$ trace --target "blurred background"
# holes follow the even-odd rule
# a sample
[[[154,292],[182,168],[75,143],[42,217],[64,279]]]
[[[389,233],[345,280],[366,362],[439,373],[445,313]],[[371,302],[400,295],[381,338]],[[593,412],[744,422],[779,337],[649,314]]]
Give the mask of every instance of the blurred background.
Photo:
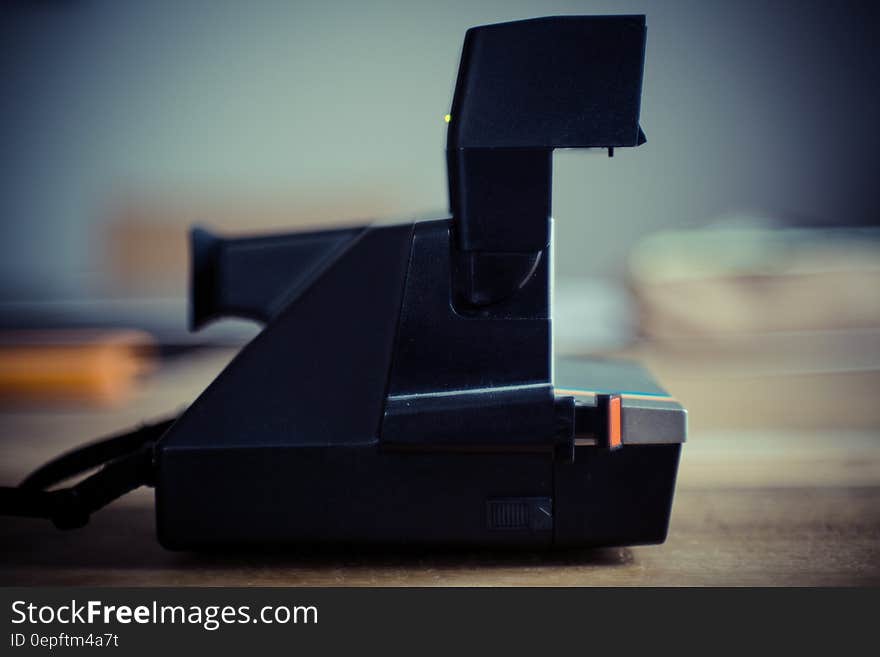
[[[649,143],[614,155],[580,151],[556,151],[553,208],[556,225],[556,343],[560,353],[621,355],[643,359],[691,413],[693,436],[683,467],[683,484],[746,480],[762,467],[782,484],[813,484],[839,476],[856,485],[879,483],[880,376],[880,172],[878,17],[872,3],[686,0],[600,2],[501,0],[276,2],[55,0],[7,1],[0,16],[0,423],[22,440],[2,443],[0,460],[32,465],[49,450],[44,435],[73,443],[179,407],[194,397],[257,328],[247,322],[223,321],[196,335],[187,331],[187,230],[194,222],[231,234],[332,226],[355,222],[447,217],[444,116],[449,110],[464,31],[474,25],[552,14],[647,13],[648,39],[641,122]],[[741,460],[757,451],[767,456],[760,466]]]

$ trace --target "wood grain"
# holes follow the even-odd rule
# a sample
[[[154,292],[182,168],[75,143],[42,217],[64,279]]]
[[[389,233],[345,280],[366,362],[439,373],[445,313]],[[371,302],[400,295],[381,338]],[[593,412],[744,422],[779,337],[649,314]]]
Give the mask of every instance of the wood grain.
[[[737,427],[734,398],[725,406],[722,421],[706,417],[685,446],[669,536],[665,545],[558,553],[488,552],[369,552],[348,550],[318,553],[297,551],[207,555],[165,552],[155,540],[151,490],[142,489],[95,515],[87,528],[61,533],[42,521],[0,518],[0,584],[111,585],[340,585],[423,586],[446,585],[880,585],[880,433],[856,416],[851,426],[785,426],[784,417],[750,418]],[[43,460],[82,441],[178,407],[193,396],[229,358],[229,354],[207,354],[167,366],[148,384],[135,403],[113,411],[8,409],[0,414],[0,480],[12,483]],[[835,374],[824,394],[837,396],[844,405],[848,383]],[[670,366],[660,377],[678,397],[676,373]],[[707,367],[707,385],[720,374]],[[822,395],[811,378],[809,396]],[[851,385],[859,385],[862,374],[856,374]],[[691,416],[703,410],[690,406]],[[858,408],[843,409],[858,416]]]

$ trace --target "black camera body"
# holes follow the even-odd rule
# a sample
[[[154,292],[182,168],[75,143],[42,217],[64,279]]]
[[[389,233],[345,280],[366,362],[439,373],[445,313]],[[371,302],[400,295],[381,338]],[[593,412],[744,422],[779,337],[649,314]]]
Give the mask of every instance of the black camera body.
[[[225,240],[197,228],[192,235],[192,327],[229,315],[264,321],[265,327],[164,434],[154,447],[158,535],[171,550],[278,544],[355,543],[549,547],[620,545],[663,542],[667,530],[681,446],[686,434],[686,412],[633,363],[592,360],[554,361],[551,326],[551,151],[557,147],[614,148],[638,146],[646,140],[638,124],[646,33],[644,16],[546,18],[473,28],[467,32],[449,125],[447,156],[452,219]]]

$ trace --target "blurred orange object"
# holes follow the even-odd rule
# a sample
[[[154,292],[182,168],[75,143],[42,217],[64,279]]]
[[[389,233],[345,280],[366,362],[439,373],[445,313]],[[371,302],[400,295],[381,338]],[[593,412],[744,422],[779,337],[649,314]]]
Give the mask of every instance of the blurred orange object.
[[[130,398],[138,377],[152,369],[155,361],[155,342],[149,334],[133,330],[63,330],[5,332],[0,335],[0,401],[7,403],[37,403],[41,404],[66,403],[110,405],[120,403]]]

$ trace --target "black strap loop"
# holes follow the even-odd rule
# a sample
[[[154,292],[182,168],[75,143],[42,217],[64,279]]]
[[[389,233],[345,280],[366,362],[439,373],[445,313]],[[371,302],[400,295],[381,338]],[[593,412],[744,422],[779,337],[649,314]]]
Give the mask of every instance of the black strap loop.
[[[152,485],[154,481],[153,462],[153,446],[177,418],[139,427],[134,431],[92,443],[67,453],[36,470],[17,487],[0,487],[0,515],[43,518],[51,519],[59,529],[70,529],[84,526],[92,513],[125,494],[143,485]],[[50,491],[46,488],[104,464],[101,469],[71,487]]]

